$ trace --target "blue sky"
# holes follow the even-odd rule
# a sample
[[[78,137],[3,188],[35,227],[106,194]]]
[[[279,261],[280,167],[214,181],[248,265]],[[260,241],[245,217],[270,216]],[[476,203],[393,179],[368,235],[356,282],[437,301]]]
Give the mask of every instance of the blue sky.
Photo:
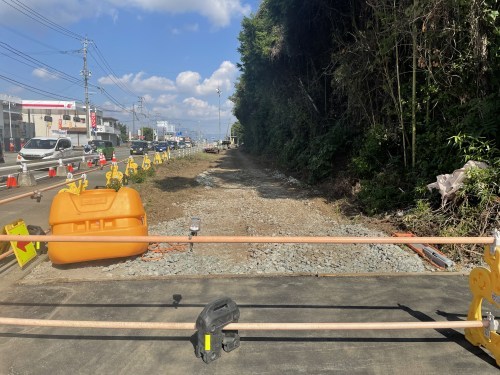
[[[219,133],[219,98],[216,87],[221,88],[220,103],[221,114],[220,131],[225,136],[229,124],[236,120],[232,115],[232,103],[227,99],[234,91],[234,84],[239,74],[236,65],[239,61],[238,38],[242,18],[257,11],[260,0],[1,0],[0,8],[0,93],[14,96],[24,99],[84,101],[83,79],[80,73],[83,67],[82,44],[81,37],[87,37],[91,42],[88,49],[88,67],[91,72],[89,95],[91,103],[104,109],[105,115],[117,118],[131,127],[132,123],[131,109],[139,107],[139,97],[143,97],[143,115],[137,114],[141,123],[152,125],[158,120],[167,121],[180,127],[215,135]],[[45,26],[36,20],[46,21],[51,27]]]

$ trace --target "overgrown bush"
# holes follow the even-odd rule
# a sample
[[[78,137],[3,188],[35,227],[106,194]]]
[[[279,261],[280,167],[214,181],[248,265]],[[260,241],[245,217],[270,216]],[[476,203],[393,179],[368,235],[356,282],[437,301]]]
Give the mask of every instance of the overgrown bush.
[[[152,167],[146,170],[145,170],[141,168],[138,168],[136,173],[132,173],[129,178],[128,180],[133,183],[143,183],[149,177],[151,177],[155,175],[155,169]]]
[[[409,205],[413,197],[409,186],[401,180],[400,175],[393,171],[385,171],[378,174],[369,180],[361,180],[361,189],[357,195],[357,198],[364,212],[370,215],[382,213]]]
[[[472,168],[466,170],[466,177],[461,187],[454,196],[444,205],[433,206],[433,196],[421,201],[404,217],[403,221],[407,228],[419,235],[451,236],[462,237],[490,236],[494,228],[500,229],[500,162],[499,151],[492,144],[471,136],[460,135],[451,139],[452,143],[459,149],[463,161],[478,160],[485,162],[490,166],[486,169]],[[482,257],[481,245],[463,245],[458,244],[444,246],[444,250],[453,258],[460,261],[476,260]],[[434,192],[434,196],[438,193]]]

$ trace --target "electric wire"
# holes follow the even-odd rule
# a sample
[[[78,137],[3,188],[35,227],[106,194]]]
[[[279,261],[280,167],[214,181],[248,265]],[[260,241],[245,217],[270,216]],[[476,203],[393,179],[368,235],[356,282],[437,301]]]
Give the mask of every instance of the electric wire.
[[[34,68],[39,69],[41,65],[46,71],[56,77],[66,80],[70,82],[75,83],[81,82],[81,80],[53,67],[18,50],[4,42],[0,42],[0,47],[8,51],[14,55],[20,57],[27,61],[20,60],[9,54],[1,53],[6,56],[19,62]]]
[[[84,37],[55,23],[22,2],[18,0],[11,0],[10,3],[5,0],[1,0],[6,4],[28,17],[37,22],[55,31],[68,37],[72,38],[83,41]]]
[[[6,4],[21,13],[35,21],[59,33],[71,38],[81,41],[87,38],[61,26],[44,16],[19,0],[1,0]],[[3,48],[29,62],[20,60],[11,55],[3,54],[8,57],[22,63],[35,68],[40,68],[40,66],[35,66],[32,64],[39,64],[51,74],[83,87],[81,80],[48,65],[12,47],[5,43],[1,42]],[[104,55],[93,40],[89,45],[93,46],[97,56],[103,63],[104,68],[92,54],[92,58],[105,74],[109,73],[108,75],[112,82],[121,90],[130,95],[138,96],[121,82],[115,78],[117,75],[105,58]],[[0,76],[0,78],[35,93],[43,95],[47,94],[62,98],[66,98],[60,95],[51,93],[48,91],[37,88],[9,78],[5,76]],[[104,88],[91,84],[89,85],[96,88],[112,102],[124,111],[134,113],[122,104],[107,91]],[[60,53],[66,53],[81,52],[81,50],[71,51],[56,51]],[[49,48],[56,49],[48,45]]]
[[[10,78],[3,75],[0,75],[0,79],[1,79],[15,85],[16,86],[23,88],[31,92],[41,95],[45,97],[54,98],[58,98],[62,100],[78,101],[78,99],[70,97],[62,96],[58,94],[54,93],[31,86]]]
[[[101,65],[99,65],[103,70],[106,73],[108,73],[108,77],[123,91],[126,93],[135,97],[138,95],[132,91],[128,86],[119,80],[118,81],[118,76],[114,71],[95,42],[96,41],[92,41],[91,46],[94,48],[97,55],[103,63],[106,68],[107,69],[103,69]],[[96,59],[93,57],[92,55],[93,59]]]

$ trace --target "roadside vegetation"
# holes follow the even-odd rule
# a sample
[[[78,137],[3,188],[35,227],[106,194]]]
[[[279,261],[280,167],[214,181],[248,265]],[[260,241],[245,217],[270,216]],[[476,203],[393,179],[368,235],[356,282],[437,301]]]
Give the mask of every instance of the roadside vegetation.
[[[291,0],[263,0],[257,13],[243,20],[240,36],[241,74],[233,100],[238,121],[232,129],[247,150],[294,173],[310,183],[350,187],[340,190],[370,216],[399,212],[403,215],[394,215],[396,224],[421,235],[490,236],[493,228],[499,228],[500,126],[500,2],[495,0],[373,0],[313,1]],[[484,170],[470,170],[461,190],[443,206],[439,193],[426,188],[438,175],[451,173],[469,160],[484,161],[490,166]],[[446,250],[462,260],[481,250],[455,246]]]

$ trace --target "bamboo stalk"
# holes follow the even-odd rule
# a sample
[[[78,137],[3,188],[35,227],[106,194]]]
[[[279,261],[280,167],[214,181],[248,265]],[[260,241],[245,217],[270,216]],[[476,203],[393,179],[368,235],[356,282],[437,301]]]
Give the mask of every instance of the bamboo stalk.
[[[155,235],[147,236],[128,236],[68,235],[5,235],[0,235],[0,242],[12,241],[57,242],[104,242],[127,243],[146,243],[157,242],[180,243],[313,243],[336,244],[404,244],[416,243],[439,244],[493,244],[495,240],[494,237],[316,237],[312,236],[308,237],[301,236],[297,237],[259,236],[162,236]]]
[[[477,328],[483,328],[489,326],[487,321],[472,320],[474,321],[444,321],[422,322],[401,322],[337,323],[231,323],[224,327],[225,330],[266,331],[276,330],[280,331],[345,330],[391,330],[436,329]],[[85,321],[26,319],[0,317],[0,325],[30,326],[45,327],[78,328],[123,329],[174,330],[196,330],[195,323],[159,322],[104,321]]]

